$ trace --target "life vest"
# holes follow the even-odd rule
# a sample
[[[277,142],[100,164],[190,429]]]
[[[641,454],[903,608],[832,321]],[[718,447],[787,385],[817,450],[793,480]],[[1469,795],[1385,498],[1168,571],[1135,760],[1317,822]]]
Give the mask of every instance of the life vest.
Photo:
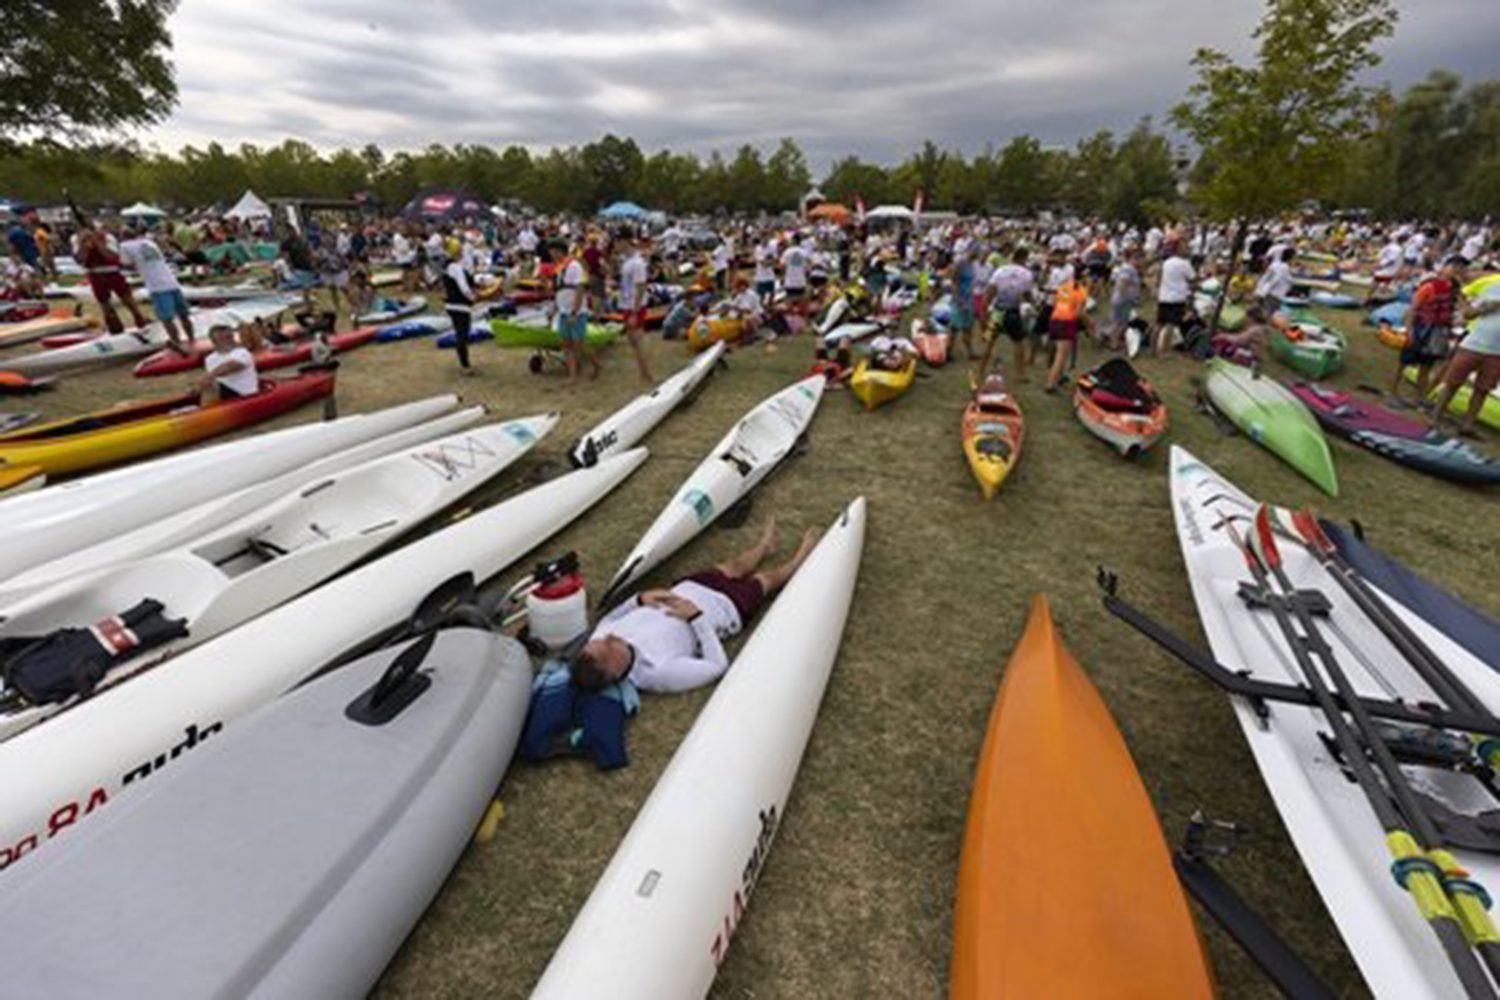
[[[0,668],[7,686],[32,705],[60,703],[79,695],[88,695],[114,666],[147,650],[188,634],[185,620],[166,618],[162,602],[148,598],[118,615],[104,618],[86,627],[62,627],[42,636],[0,639]]]

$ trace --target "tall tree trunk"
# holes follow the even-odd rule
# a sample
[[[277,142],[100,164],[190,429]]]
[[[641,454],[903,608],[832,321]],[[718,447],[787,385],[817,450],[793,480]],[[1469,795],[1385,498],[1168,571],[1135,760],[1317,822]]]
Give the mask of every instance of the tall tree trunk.
[[[1231,255],[1228,269],[1222,281],[1215,303],[1209,326],[1210,332],[1218,333],[1220,318],[1232,284],[1238,270],[1241,253],[1245,244],[1248,227],[1247,221],[1242,218],[1237,221],[1231,245]]]

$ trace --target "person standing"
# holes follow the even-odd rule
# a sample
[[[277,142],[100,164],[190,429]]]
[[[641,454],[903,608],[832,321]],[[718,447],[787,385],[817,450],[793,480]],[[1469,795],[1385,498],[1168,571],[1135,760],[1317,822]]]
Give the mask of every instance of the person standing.
[[[808,255],[802,244],[802,236],[799,232],[791,237],[791,244],[783,254],[780,262],[783,269],[782,283],[788,302],[800,304],[806,295],[808,284]]]
[[[341,298],[348,298],[349,276],[350,266],[346,254],[340,250],[338,239],[323,238],[316,256],[317,269],[320,282],[329,289],[331,303],[335,313],[340,309]],[[351,299],[351,319],[356,315],[353,311]]]
[[[473,275],[466,266],[462,258],[455,258],[448,261],[440,276],[444,292],[446,312],[453,326],[455,348],[461,368],[466,374],[472,374],[473,370],[469,355],[469,345],[474,307],[478,298]]]
[[[648,285],[648,266],[646,262],[646,253],[650,247],[649,240],[643,238],[638,240],[621,266],[620,275],[620,289],[621,307],[624,313],[627,339],[636,358],[641,378],[648,384],[653,381],[642,343],[645,327]]]
[[[152,301],[153,309],[167,335],[169,348],[181,354],[188,354],[195,333],[187,304],[177,280],[160,249],[141,226],[137,225],[132,232],[131,237],[120,246],[120,261],[138,272]]]
[[[1157,294],[1157,325],[1154,337],[1154,354],[1159,357],[1174,345],[1186,317],[1196,275],[1191,263],[1187,260],[1180,241],[1175,241],[1166,248],[1167,258],[1162,262]]]
[[[119,253],[107,231],[89,227],[81,230],[78,247],[78,259],[85,271],[90,287],[101,310],[107,329],[110,333],[121,333],[125,328],[112,300],[117,298],[130,313],[136,328],[146,327],[147,321],[135,300],[134,293],[121,273],[122,261]]]
[[[1433,429],[1441,429],[1443,418],[1456,392],[1473,376],[1470,404],[1459,425],[1459,436],[1473,437],[1475,423],[1491,393],[1500,382],[1500,286],[1492,286],[1480,295],[1479,300],[1471,305],[1470,314],[1473,318],[1467,334],[1458,346],[1442,380],[1442,387],[1436,399],[1432,422]]]
[[[586,273],[590,294],[597,308],[603,311],[607,298],[607,272],[606,255],[599,245],[599,237],[595,234],[589,234],[582,255],[582,260]]]
[[[1276,314],[1282,307],[1283,300],[1290,294],[1295,282],[1290,261],[1293,250],[1284,249],[1272,259],[1258,281],[1255,293],[1263,310],[1268,317]]]
[[[1125,250],[1121,264],[1114,269],[1111,296],[1111,326],[1105,337],[1107,343],[1114,351],[1124,348],[1127,326],[1134,317],[1142,299],[1143,289],[1141,272],[1142,258],[1140,250],[1133,247]]]
[[[1024,314],[1025,305],[1034,296],[1035,278],[1028,265],[1029,251],[1023,246],[1014,251],[1011,262],[996,268],[992,273],[987,284],[987,297],[991,318],[991,334],[975,382],[982,382],[987,374],[999,336],[1003,334],[1012,341],[1014,374],[1018,381],[1025,382],[1030,350],[1028,330]]]
[[[559,331],[565,352],[569,381],[576,382],[582,360],[587,360],[591,368],[590,379],[597,378],[601,370],[596,354],[587,344],[586,273],[576,254],[568,254],[563,244],[553,244],[553,256],[561,258],[555,266],[555,288],[554,303]]]
[[[1451,256],[1445,260],[1438,273],[1425,279],[1418,287],[1406,312],[1405,323],[1408,333],[1408,346],[1402,350],[1392,382],[1391,394],[1395,402],[1400,403],[1404,369],[1413,366],[1417,369],[1416,388],[1416,402],[1419,407],[1426,407],[1434,367],[1446,358],[1449,352],[1453,325],[1464,312],[1465,302],[1461,289],[1464,272],[1463,257]]]

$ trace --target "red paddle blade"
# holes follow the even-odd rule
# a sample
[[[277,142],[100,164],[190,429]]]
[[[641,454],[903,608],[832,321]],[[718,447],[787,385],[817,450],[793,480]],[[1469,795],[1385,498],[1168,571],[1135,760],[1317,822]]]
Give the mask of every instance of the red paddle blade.
[[[1252,538],[1252,544],[1264,564],[1272,568],[1280,568],[1281,558],[1274,534],[1269,504],[1260,504],[1255,519],[1255,528]]]
[[[1292,518],[1293,525],[1298,534],[1310,548],[1316,552],[1330,554],[1335,551],[1335,546],[1323,530],[1315,512],[1310,509],[1302,509],[1293,513]]]

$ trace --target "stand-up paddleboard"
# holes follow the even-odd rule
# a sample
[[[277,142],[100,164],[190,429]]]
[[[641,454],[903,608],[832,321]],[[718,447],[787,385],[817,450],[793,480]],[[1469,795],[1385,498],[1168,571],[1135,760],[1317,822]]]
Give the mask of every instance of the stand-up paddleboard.
[[[109,334],[72,346],[9,359],[5,363],[6,370],[32,378],[73,373],[123,362],[152,354],[168,346],[169,340],[164,327],[158,322],[146,327],[117,334]],[[191,317],[196,329],[201,326],[205,331],[215,325],[224,324],[232,326],[275,316],[293,305],[289,299],[256,299],[217,309],[196,312]]]
[[[335,576],[475,490],[525,455],[557,424],[557,413],[474,429],[414,447],[312,483],[245,518],[177,550],[69,580],[6,608],[0,627],[0,660],[7,680],[0,688],[0,740],[5,740],[60,713],[84,697],[96,699],[126,679],[252,619]],[[172,637],[148,644],[141,626],[132,624],[130,636],[113,635],[109,627],[145,599],[160,603],[150,621],[171,624]],[[55,683],[42,692],[26,683],[27,675],[59,672],[79,677],[77,683]],[[101,638],[80,643],[62,630],[91,630]],[[75,657],[70,668],[61,657]]]
[[[813,420],[827,382],[820,374],[799,381],[759,404],[737,423],[687,479],[634,548],[613,579],[603,599],[605,604],[689,542],[753,489],[789,454]]]
[[[1215,992],[1206,956],[1155,812],[1127,746],[1093,684],[1058,636],[1046,598],[1036,597],[1024,636],[1012,656],[992,711],[971,794],[958,880],[949,986],[949,1000],[1029,1000],[1042,997],[1141,998],[1212,998]],[[1023,861],[1038,845],[1046,845],[1047,862]]]
[[[1320,709],[1281,702],[1258,707],[1234,697],[1235,714],[1272,797],[1307,870],[1373,993],[1384,1000],[1437,1000],[1465,995],[1454,969],[1408,892],[1394,878],[1386,833],[1366,797],[1327,742],[1329,719]],[[1184,449],[1171,449],[1171,490],[1175,521],[1199,616],[1215,658],[1225,667],[1255,680],[1300,686],[1305,682],[1270,609],[1248,605],[1242,585],[1252,582],[1244,551],[1234,538],[1252,533],[1257,503]],[[1318,629],[1357,695],[1418,705],[1442,702],[1308,550],[1290,541],[1279,544],[1284,570],[1300,594],[1319,593],[1329,613],[1317,615]],[[1500,676],[1457,643],[1393,601],[1388,601],[1397,615],[1491,711],[1500,706]],[[1454,768],[1402,768],[1424,795],[1468,817],[1494,809],[1494,799],[1476,778]],[[1496,853],[1457,849],[1456,860],[1482,886],[1500,885],[1500,857]]]
[[[237,719],[289,690],[327,664],[402,622],[425,596],[456,575],[468,573],[481,580],[498,573],[570,523],[619,484],[646,459],[646,450],[638,449],[589,469],[573,472],[397,550],[175,659],[170,669],[146,672],[96,702],[85,701],[55,720],[0,745],[0,870],[42,852],[66,832],[84,826],[108,804],[143,789],[197,747],[233,728]]]
[[[535,1000],[609,997],[613,1000],[676,1000],[707,994],[767,859],[837,654],[859,571],[865,531],[866,505],[861,497],[847,509],[775,601],[712,696],[658,782],[532,994]]]
[[[156,520],[93,545],[86,546],[0,582],[0,614],[16,602],[74,577],[156,555],[195,541],[313,483],[371,461],[469,428],[485,419],[483,407],[473,407],[394,432],[264,480],[252,486]]]
[[[512,757],[528,704],[531,669],[524,649],[513,640],[474,628],[438,632],[413,676],[395,665],[427,639],[374,653],[271,702],[207,744],[145,789],[134,807],[115,809],[35,865],[19,868],[0,901],[0,925],[12,964],[7,993],[48,998],[210,996],[361,997],[368,992],[459,859]],[[391,669],[389,691],[376,702],[376,690]]]
[[[328,455],[447,413],[457,402],[456,396],[441,396],[373,413],[287,429],[95,476],[0,502],[0,580],[5,580],[83,548],[117,536],[161,518],[306,465]]]
[[[1215,358],[1208,363],[1204,391],[1210,403],[1250,439],[1273,453],[1331,496],[1338,496],[1339,488],[1332,457],[1320,426],[1304,404],[1276,381],[1221,358]]]
[[[586,467],[605,457],[624,451],[638,443],[674,409],[687,399],[710,374],[725,350],[725,344],[719,343],[699,355],[689,364],[650,392],[637,397],[580,437],[569,450],[569,458],[574,467]]]

